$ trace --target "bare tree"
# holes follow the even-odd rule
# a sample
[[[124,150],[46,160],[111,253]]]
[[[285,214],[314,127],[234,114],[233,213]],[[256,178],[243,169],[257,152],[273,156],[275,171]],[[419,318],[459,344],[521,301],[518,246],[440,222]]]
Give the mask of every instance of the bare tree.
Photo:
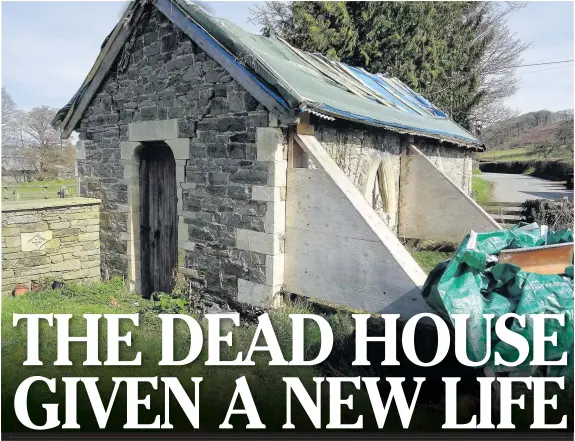
[[[478,39],[487,33],[491,33],[492,37],[485,50],[477,71],[480,90],[484,92],[482,99],[472,111],[471,119],[477,132],[492,124],[517,116],[519,112],[506,106],[505,101],[517,91],[519,80],[516,75],[516,70],[522,61],[522,54],[532,44],[522,42],[517,35],[511,32],[507,24],[509,15],[525,7],[526,3],[520,2],[491,2],[486,1],[475,3],[477,12],[484,14],[485,19],[477,35]]]
[[[18,131],[19,127],[18,120],[20,116],[20,112],[15,102],[3,87],[1,96],[2,106],[2,147],[10,149],[18,145],[18,138],[19,140]]]
[[[278,36],[291,41],[292,40],[289,36],[295,32],[292,21],[292,15],[291,2],[287,1],[267,1],[256,3],[253,8],[249,8],[251,16],[248,20],[253,24],[262,25],[262,34],[266,36]]]
[[[3,87],[2,90],[2,135],[1,139],[2,149],[2,167],[7,178],[11,178],[18,183],[26,180],[26,174],[20,172],[26,168],[25,163],[20,154],[22,145],[22,125],[23,113],[17,106],[13,99]]]
[[[40,106],[33,109],[25,114],[23,125],[24,148],[22,149],[20,154],[24,157],[28,165],[36,170],[41,179],[53,178],[64,175],[68,176],[73,173],[75,156],[74,153],[74,147],[67,141],[61,140],[59,132],[52,127],[51,122],[58,109],[45,106]]]

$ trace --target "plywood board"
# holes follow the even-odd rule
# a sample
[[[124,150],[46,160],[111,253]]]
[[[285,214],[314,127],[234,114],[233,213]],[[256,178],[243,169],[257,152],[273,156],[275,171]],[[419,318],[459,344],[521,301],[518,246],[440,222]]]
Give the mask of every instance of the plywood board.
[[[524,271],[542,274],[563,274],[567,266],[572,264],[573,260],[573,243],[562,244],[538,247],[500,251],[499,259],[500,263],[509,263],[517,265]]]
[[[410,146],[411,155],[401,157],[400,205],[399,210],[399,236],[407,238],[426,239],[431,240],[460,242],[471,230],[478,232],[487,232],[501,229],[500,225],[480,206],[442,172],[424,155],[417,148]]]
[[[288,168],[286,211],[285,264],[284,282],[287,291],[301,295],[376,313],[398,313],[405,317],[430,310],[420,294],[420,289],[426,279],[426,275],[353,184],[313,136],[296,135],[295,139],[321,169]]]

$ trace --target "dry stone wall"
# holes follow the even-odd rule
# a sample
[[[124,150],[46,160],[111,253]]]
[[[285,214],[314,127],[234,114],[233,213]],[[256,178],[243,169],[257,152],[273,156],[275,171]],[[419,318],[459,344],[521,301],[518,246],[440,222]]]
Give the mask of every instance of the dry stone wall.
[[[32,201],[4,202],[2,210],[2,294],[10,294],[17,285],[24,285],[29,289],[34,282],[47,281],[65,281],[88,282],[100,280],[99,199],[72,198]]]

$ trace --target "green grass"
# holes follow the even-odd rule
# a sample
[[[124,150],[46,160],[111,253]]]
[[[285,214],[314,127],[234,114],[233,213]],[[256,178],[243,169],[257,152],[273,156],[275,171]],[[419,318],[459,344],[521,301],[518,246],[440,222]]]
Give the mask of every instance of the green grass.
[[[427,274],[441,262],[450,259],[453,255],[459,244],[448,242],[440,242],[432,240],[412,240],[405,243],[406,248],[419,265]]]
[[[161,324],[157,312],[184,313],[175,302],[148,301],[126,290],[120,278],[107,283],[83,286],[75,285],[59,290],[31,293],[15,298],[4,298],[2,312],[2,360],[2,393],[4,404],[14,395],[15,387],[28,377],[35,375],[59,378],[63,376],[98,376],[104,396],[109,397],[113,385],[112,376],[177,376],[184,388],[192,388],[191,377],[203,377],[201,392],[202,400],[202,426],[206,429],[215,429],[223,420],[235,387],[235,380],[245,374],[256,403],[285,394],[284,376],[299,376],[306,385],[318,373],[315,367],[268,366],[269,356],[257,351],[253,358],[257,365],[247,368],[242,366],[206,367],[207,352],[204,348],[196,361],[186,366],[170,367],[157,366],[161,356]],[[70,355],[74,367],[55,367],[51,364],[56,360],[56,333],[53,327],[41,324],[40,358],[46,366],[25,367],[21,365],[26,358],[26,326],[12,327],[12,313],[48,313],[73,313],[70,335],[85,335],[85,322],[81,315],[87,313],[140,313],[139,328],[125,322],[120,333],[132,332],[132,347],[123,346],[120,352],[121,359],[130,360],[141,350],[143,363],[142,367],[82,367],[86,352],[85,344],[71,344]],[[304,304],[277,309],[270,315],[280,344],[287,358],[291,346],[291,334],[290,313],[309,313]],[[222,359],[235,360],[239,351],[247,352],[255,331],[255,326],[242,326],[233,329],[234,346],[221,345]],[[175,332],[175,358],[180,359],[185,357],[190,344],[189,334],[184,326],[177,326]],[[81,426],[93,429],[97,427],[84,392],[80,394],[78,414]],[[260,406],[262,420],[266,419],[276,429],[280,428],[279,422],[285,418],[285,409],[281,406]],[[54,402],[55,396],[38,387],[29,398],[31,403]],[[125,421],[125,411],[113,412],[108,428],[119,430]],[[101,319],[100,334],[100,360],[106,360],[106,325]],[[150,386],[152,408],[161,415],[164,409],[154,408],[154,404],[162,403],[163,390],[153,391]],[[188,421],[176,404],[173,420]],[[314,345],[318,342],[318,334],[308,332],[307,344]],[[13,421],[12,412],[6,404],[2,421]],[[39,405],[34,407],[39,422],[43,411]],[[198,319],[206,337],[207,323],[202,319]],[[308,358],[313,350],[312,346],[305,347]],[[125,404],[118,404],[117,410],[125,409]],[[246,422],[238,416],[235,423]],[[299,423],[309,429],[309,424]],[[63,393],[57,397],[63,400]]]
[[[479,175],[474,173],[472,177],[472,189],[475,193],[477,202],[480,203],[489,202],[490,198],[491,183],[488,181],[479,177]]]
[[[423,250],[409,249],[410,253],[423,270],[428,274],[436,265],[445,260],[447,260],[451,257],[453,253],[449,252],[435,251],[427,251]]]
[[[532,150],[529,148],[523,148],[519,148],[504,150],[488,150],[477,155],[478,159],[485,161],[506,161],[528,159],[535,159],[527,154]]]
[[[183,303],[167,296],[161,301],[146,300],[126,290],[122,279],[115,279],[109,282],[87,285],[70,285],[61,290],[48,290],[4,299],[2,311],[2,387],[3,419],[6,423],[6,430],[21,430],[14,414],[12,403],[16,388],[26,378],[36,375],[58,379],[66,376],[99,377],[98,387],[106,404],[113,389],[112,377],[176,377],[193,398],[191,377],[203,377],[200,392],[201,401],[200,414],[201,428],[205,431],[216,430],[224,420],[238,378],[245,376],[261,418],[268,430],[278,431],[285,422],[285,377],[298,377],[313,396],[315,388],[313,378],[336,374],[322,370],[321,366],[269,366],[270,357],[267,352],[257,351],[253,355],[254,366],[204,366],[207,359],[207,321],[196,317],[204,333],[203,349],[196,361],[184,366],[158,366],[161,356],[161,322],[157,313],[186,313]],[[82,366],[86,356],[86,344],[74,343],[70,345],[70,356],[73,366],[53,366],[57,351],[55,326],[50,328],[44,320],[40,328],[40,357],[45,366],[25,366],[27,338],[25,324],[12,327],[13,313],[48,313],[73,314],[70,324],[70,335],[86,335],[85,322],[81,314],[139,313],[140,321],[138,328],[126,321],[120,328],[120,335],[132,333],[132,346],[121,345],[120,360],[133,360],[138,351],[142,353],[142,366],[132,367]],[[270,318],[285,359],[291,360],[292,335],[290,314],[312,313],[309,305],[303,301],[283,306],[270,312]],[[57,392],[53,394],[39,386],[31,389],[28,400],[32,421],[42,421],[45,416],[41,403],[64,403],[64,384],[58,380]],[[233,346],[221,345],[221,359],[233,361],[241,351],[245,355],[251,345],[256,328],[253,324],[232,328]],[[334,331],[334,348],[346,341],[353,331],[353,320],[347,313],[325,316]],[[85,389],[80,387],[78,393],[78,421],[83,431],[98,430]],[[120,388],[106,430],[120,431],[125,421],[125,388]],[[174,346],[176,359],[184,359],[191,344],[203,344],[197,341],[191,342],[187,326],[176,323]],[[306,359],[314,359],[318,352],[320,335],[317,327],[312,324],[305,329],[304,351]],[[364,413],[367,427],[375,425],[366,391],[351,391],[355,396],[355,411]],[[151,408],[147,415],[164,414],[163,386],[155,390],[143,384],[142,391],[151,396]],[[179,430],[191,430],[186,417],[175,401],[170,406],[171,419]],[[308,431],[314,429],[305,413],[294,406],[292,420],[298,429]],[[100,321],[99,360],[107,359],[107,342],[105,320]],[[437,418],[428,417],[426,406],[416,411],[418,422],[433,421]],[[389,431],[401,428],[398,415],[389,415]],[[230,421],[237,427],[245,427],[247,418],[235,415]],[[322,400],[328,401],[328,387],[323,387]],[[324,406],[322,420],[326,425],[328,407]],[[265,341],[260,338],[259,345],[265,345]]]
[[[98,389],[106,407],[113,389],[112,377],[176,377],[193,400],[194,395],[191,377],[203,377],[200,387],[200,423],[202,432],[215,431],[223,421],[234,392],[236,379],[245,376],[261,419],[269,431],[280,431],[286,416],[284,377],[298,377],[311,395],[315,397],[313,377],[375,375],[351,366],[353,351],[350,360],[337,358],[334,363],[317,366],[269,366],[269,354],[257,351],[253,357],[254,366],[205,366],[207,329],[205,318],[195,317],[204,331],[204,339],[202,351],[196,361],[184,366],[171,367],[157,366],[161,356],[161,322],[157,313],[187,313],[181,298],[166,296],[160,301],[142,299],[139,295],[127,291],[121,279],[87,285],[70,285],[60,290],[51,290],[4,298],[2,310],[2,416],[6,431],[22,431],[13,411],[13,399],[16,387],[25,379],[35,375],[57,379],[55,394],[38,384],[29,390],[28,408],[32,421],[41,425],[47,416],[41,404],[56,403],[60,405],[60,421],[64,421],[64,386],[61,377],[98,377]],[[73,342],[70,346],[70,356],[73,366],[53,366],[56,356],[56,328],[41,322],[39,354],[44,366],[25,366],[27,338],[25,325],[11,326],[15,313],[62,313],[73,314],[70,324],[70,335],[86,335],[85,322],[81,314],[139,313],[139,326],[121,322],[120,335],[131,332],[133,346],[121,345],[120,360],[132,360],[138,351],[142,353],[143,366],[82,366],[86,355],[86,344]],[[297,302],[272,310],[269,315],[279,344],[286,359],[291,360],[292,339],[290,314],[312,313],[307,302]],[[344,411],[343,422],[353,423],[363,414],[365,431],[375,431],[376,426],[366,389],[357,390],[343,384],[342,397],[353,396],[354,409]],[[433,405],[417,402],[409,431],[438,432],[444,419],[444,403]],[[221,359],[234,360],[240,352],[246,353],[254,337],[255,325],[232,327],[233,346],[221,345]],[[334,350],[340,349],[353,333],[354,327],[350,314],[338,313],[324,316],[334,332]],[[140,398],[150,395],[150,410],[141,409],[140,422],[152,422],[155,415],[164,415],[164,390],[160,382],[157,390],[146,384],[140,385]],[[77,415],[82,432],[99,431],[85,388],[80,386],[78,390]],[[126,416],[125,387],[120,387],[105,430],[112,432],[122,430]],[[174,340],[175,358],[185,358],[191,342],[187,328],[176,321]],[[314,358],[318,351],[319,333],[314,325],[305,328],[304,351],[308,360]],[[170,401],[170,418],[177,431],[192,431],[184,413],[176,401]],[[313,430],[313,426],[299,405],[292,407],[292,420],[299,432]],[[106,322],[101,318],[99,330],[99,360],[107,360]],[[447,258],[450,253],[440,251],[430,252],[421,244],[417,251],[429,263]],[[399,416],[393,406],[384,425],[384,431],[402,430]],[[529,428],[531,414],[520,413],[517,426],[524,430]],[[240,431],[247,422],[247,417],[239,415],[231,418],[231,423]],[[322,408],[322,425],[327,424],[329,407],[325,404]],[[324,383],[321,393],[322,403],[329,403],[328,390]],[[464,395],[458,404],[463,412],[469,411]],[[264,347],[265,343],[260,337],[259,344]]]
[[[76,196],[76,179],[55,179],[57,180],[35,181],[15,184],[13,183],[2,183],[3,199],[14,200],[15,196],[14,191],[17,189],[19,193],[19,200],[42,199],[46,199],[57,198],[57,193],[62,186],[66,186],[69,191],[66,196]]]

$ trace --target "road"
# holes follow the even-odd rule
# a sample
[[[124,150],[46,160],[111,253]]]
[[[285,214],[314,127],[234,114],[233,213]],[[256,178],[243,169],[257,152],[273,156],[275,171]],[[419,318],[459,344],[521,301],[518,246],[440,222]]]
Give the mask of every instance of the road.
[[[543,198],[559,200],[567,196],[572,202],[573,198],[573,190],[567,190],[563,184],[559,182],[550,181],[525,175],[517,174],[485,173],[481,173],[480,177],[493,183],[492,194],[494,201],[507,202],[523,202],[528,199],[536,199]]]

